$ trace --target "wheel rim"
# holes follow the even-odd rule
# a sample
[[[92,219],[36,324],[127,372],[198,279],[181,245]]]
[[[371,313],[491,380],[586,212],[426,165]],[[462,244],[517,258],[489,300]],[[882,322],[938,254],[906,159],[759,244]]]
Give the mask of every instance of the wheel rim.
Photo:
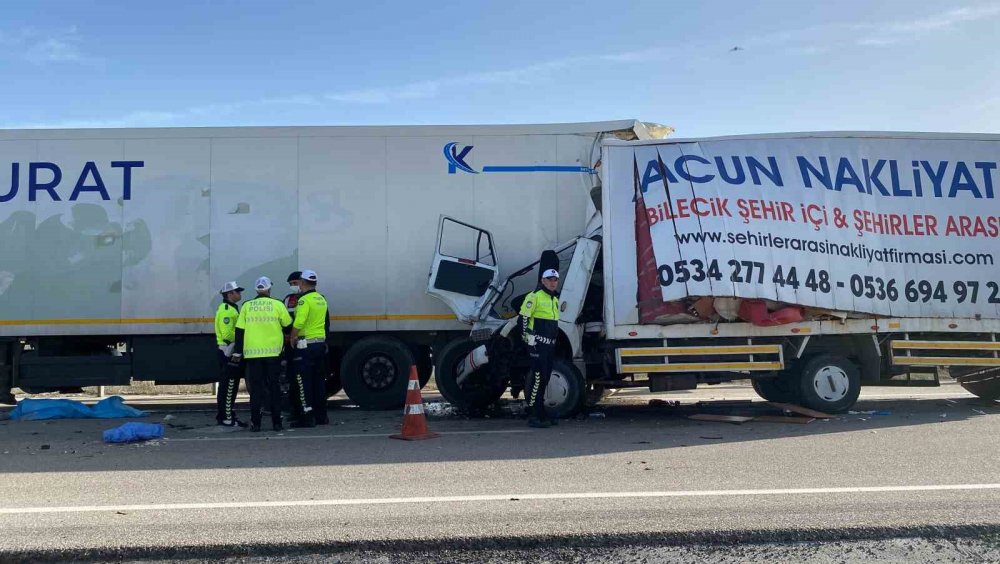
[[[825,366],[816,372],[813,379],[813,384],[816,394],[823,400],[827,402],[836,402],[841,400],[847,396],[850,385],[849,377],[845,371],[839,367],[835,366]]]
[[[362,366],[362,376],[363,380],[368,387],[377,390],[383,390],[389,388],[397,378],[397,370],[395,365],[390,358],[382,355],[375,355],[368,358]]]
[[[567,377],[561,373],[553,371],[551,375],[550,380],[545,392],[544,399],[545,405],[550,408],[556,408],[562,405],[566,402],[571,390],[570,384]]]

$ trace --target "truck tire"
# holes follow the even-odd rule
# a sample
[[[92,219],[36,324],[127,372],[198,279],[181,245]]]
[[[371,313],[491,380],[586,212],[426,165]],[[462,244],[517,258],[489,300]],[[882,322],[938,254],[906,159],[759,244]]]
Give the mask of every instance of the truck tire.
[[[755,392],[761,397],[769,402],[784,403],[798,403],[798,397],[795,384],[782,376],[773,378],[752,379],[752,386]]]
[[[805,364],[799,378],[798,394],[799,404],[826,413],[840,413],[848,410],[856,402],[861,390],[860,373],[855,364],[842,356],[831,354],[822,354],[809,359]]]
[[[955,377],[956,379],[965,390],[985,400],[992,401],[1000,401],[1000,368],[988,368],[986,369],[976,370],[970,373]]]
[[[545,392],[545,405],[548,416],[552,418],[567,418],[576,415],[585,404],[587,392],[584,377],[572,363],[557,357],[553,362],[553,369],[549,384]],[[530,399],[530,391],[533,386],[534,375],[530,370],[526,377],[525,390],[526,400]],[[526,406],[526,410],[530,413],[531,406]]]
[[[405,397],[410,370],[414,363],[412,352],[409,346],[395,338],[384,336],[371,336],[354,343],[344,355],[341,365],[340,376],[344,390],[350,399],[363,409],[376,410],[394,409],[402,407],[405,401]]]
[[[460,387],[456,379],[456,369],[465,357],[480,344],[463,337],[452,341],[442,348],[439,354],[436,354],[435,380],[439,391],[450,404],[462,410],[480,410],[497,402],[506,390],[506,384],[494,382],[489,367],[483,367],[471,374]]]

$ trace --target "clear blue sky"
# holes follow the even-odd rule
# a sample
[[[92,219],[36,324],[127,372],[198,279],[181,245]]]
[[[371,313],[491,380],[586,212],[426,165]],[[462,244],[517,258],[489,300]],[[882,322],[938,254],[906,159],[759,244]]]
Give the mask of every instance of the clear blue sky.
[[[920,0],[809,2],[575,0],[571,2],[504,0],[496,2],[194,1],[145,2],[68,0],[4,2],[0,33],[0,127],[126,127],[149,126],[512,123],[583,121],[635,118],[674,126],[680,136],[837,129],[1000,132],[1000,1],[953,2]]]

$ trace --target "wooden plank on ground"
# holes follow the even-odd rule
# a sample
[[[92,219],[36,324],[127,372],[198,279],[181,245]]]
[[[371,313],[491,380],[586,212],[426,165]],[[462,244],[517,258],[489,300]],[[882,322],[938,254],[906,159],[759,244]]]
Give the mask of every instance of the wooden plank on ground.
[[[815,420],[815,418],[809,417],[778,416],[777,416],[758,416],[752,419],[757,422],[787,423],[792,424],[808,424]]]
[[[754,419],[753,417],[724,415],[704,414],[696,414],[688,416],[688,419],[701,421],[724,422],[728,423],[741,424]]]
[[[834,417],[833,415],[827,414],[798,405],[786,403],[767,402],[767,405],[780,409],[789,411],[809,417],[821,419],[830,419]]]

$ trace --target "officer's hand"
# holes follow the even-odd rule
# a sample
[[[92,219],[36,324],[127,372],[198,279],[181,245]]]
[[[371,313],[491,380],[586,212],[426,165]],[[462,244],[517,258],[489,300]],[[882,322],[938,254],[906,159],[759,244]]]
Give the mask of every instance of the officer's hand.
[[[242,354],[238,353],[233,353],[229,359],[228,365],[233,368],[238,368],[242,360]]]
[[[534,334],[532,333],[525,333],[524,336],[524,342],[529,346],[535,346],[536,342],[536,338]]]
[[[305,339],[299,339],[296,343],[296,348],[300,350],[308,349],[307,348],[307,343]]]

